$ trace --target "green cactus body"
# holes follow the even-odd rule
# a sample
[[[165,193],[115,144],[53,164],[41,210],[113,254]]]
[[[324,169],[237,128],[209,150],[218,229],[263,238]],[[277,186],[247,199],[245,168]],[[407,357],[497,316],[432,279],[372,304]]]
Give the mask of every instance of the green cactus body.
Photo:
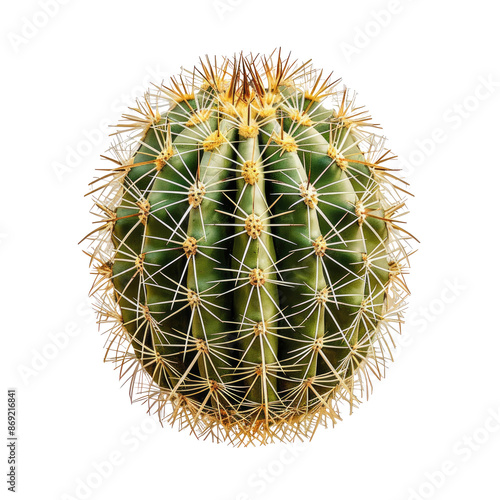
[[[91,237],[102,316],[114,319],[108,357],[120,363],[125,374],[127,362],[132,364],[135,393],[162,417],[218,439],[242,443],[257,440],[263,443],[312,433],[317,424],[339,419],[339,401],[356,402],[372,376],[383,376],[390,330],[401,321],[401,307],[407,292],[403,277],[408,233],[403,233],[394,216],[403,206],[394,176],[383,164],[388,154],[346,91],[334,91],[334,84],[320,79],[308,64],[300,65],[278,58],[225,60],[221,67],[206,61],[200,70],[176,80],[138,106],[136,118],[127,115],[129,136],[114,146],[116,168],[104,178],[96,204],[106,222]]]

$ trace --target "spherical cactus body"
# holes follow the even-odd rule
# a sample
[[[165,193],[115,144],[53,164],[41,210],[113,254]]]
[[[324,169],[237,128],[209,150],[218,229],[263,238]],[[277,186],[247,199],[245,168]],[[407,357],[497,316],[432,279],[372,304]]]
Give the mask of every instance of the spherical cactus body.
[[[130,378],[133,397],[143,401],[164,420],[187,427],[196,434],[239,444],[310,437],[318,425],[338,421],[342,404],[354,407],[371,388],[371,377],[382,378],[390,353],[391,333],[398,331],[408,290],[404,279],[411,236],[401,226],[405,187],[386,162],[393,158],[365,111],[355,105],[353,94],[311,67],[275,53],[268,57],[239,56],[221,61],[201,60],[201,65],[148,92],[119,125],[108,159],[114,165],[91,184],[99,227],[89,235],[91,260],[96,276],[91,294],[95,297],[101,323],[109,325],[106,358],[118,363],[121,376]]]

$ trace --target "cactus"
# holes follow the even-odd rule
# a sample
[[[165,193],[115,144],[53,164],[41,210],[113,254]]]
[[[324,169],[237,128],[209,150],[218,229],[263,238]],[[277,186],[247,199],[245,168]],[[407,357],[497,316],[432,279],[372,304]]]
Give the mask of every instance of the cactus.
[[[114,165],[91,184],[99,226],[87,237],[95,280],[90,294],[95,298],[100,322],[108,327],[106,359],[117,363],[121,376],[130,380],[132,399],[143,401],[160,419],[192,430],[197,436],[240,444],[311,437],[318,426],[338,422],[343,404],[351,410],[371,391],[371,379],[384,376],[394,332],[399,331],[408,290],[405,281],[411,235],[401,227],[407,187],[387,164],[393,157],[365,110],[355,105],[355,95],[307,63],[300,64],[276,51],[269,56],[199,60],[202,64],[149,91],[118,126],[108,159]]]

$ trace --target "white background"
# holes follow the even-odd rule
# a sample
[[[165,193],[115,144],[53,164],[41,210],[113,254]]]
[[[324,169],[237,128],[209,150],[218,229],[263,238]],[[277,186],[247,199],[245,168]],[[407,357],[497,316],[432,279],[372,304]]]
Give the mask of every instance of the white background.
[[[18,389],[18,499],[198,498],[223,500],[307,498],[394,500],[500,498],[500,383],[498,303],[499,262],[498,237],[500,76],[498,15],[493,1],[384,0],[347,2],[240,0],[168,2],[164,0],[64,0],[27,0],[3,3],[1,19],[1,122],[2,132],[0,244],[3,390],[0,405],[6,409],[6,387]],[[240,449],[199,441],[185,432],[158,427],[142,405],[132,405],[111,364],[102,364],[104,337],[99,334],[86,299],[91,282],[87,258],[76,243],[91,229],[90,200],[83,196],[108,145],[106,124],[115,123],[149,84],[178,73],[181,66],[191,67],[201,55],[230,55],[241,50],[268,53],[277,46],[330,72],[358,91],[358,99],[382,126],[414,192],[406,225],[421,241],[408,281],[412,292],[403,335],[385,380],[375,383],[372,398],[333,429],[319,430],[311,443]],[[7,448],[2,445],[1,470],[6,472]]]

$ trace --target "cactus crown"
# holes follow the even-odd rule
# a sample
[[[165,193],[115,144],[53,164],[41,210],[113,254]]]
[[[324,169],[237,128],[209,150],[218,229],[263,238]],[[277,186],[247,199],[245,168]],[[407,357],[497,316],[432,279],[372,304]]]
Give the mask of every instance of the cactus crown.
[[[91,185],[99,225],[89,236],[95,278],[91,294],[96,300],[100,323],[108,328],[106,359],[118,364],[121,376],[130,379],[132,398],[147,401],[148,409],[158,413],[160,419],[188,428],[199,436],[241,444],[311,437],[318,425],[339,419],[341,401],[352,409],[371,388],[370,378],[384,376],[392,332],[398,331],[407,292],[405,280],[410,235],[400,227],[406,189],[386,163],[393,158],[366,112],[355,104],[355,96],[308,63],[300,64],[275,52],[270,56],[201,60],[200,65],[147,93],[118,126],[108,159],[115,164]]]

